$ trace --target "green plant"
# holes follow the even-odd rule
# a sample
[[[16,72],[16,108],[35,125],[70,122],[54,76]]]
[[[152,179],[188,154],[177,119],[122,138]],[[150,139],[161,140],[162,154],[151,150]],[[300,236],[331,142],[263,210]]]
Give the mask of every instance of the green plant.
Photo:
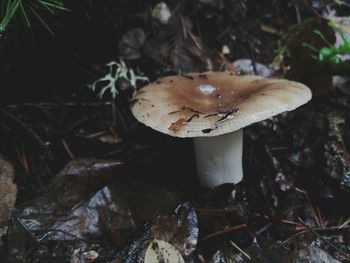
[[[117,81],[120,79],[126,79],[135,90],[137,81],[149,81],[148,77],[137,76],[132,69],[127,68],[125,63],[121,58],[120,63],[113,61],[105,65],[109,68],[109,71],[104,77],[100,78],[93,83],[87,86],[96,93],[98,88],[100,90],[97,95],[100,98],[102,98],[106,91],[109,89],[113,99],[117,96],[119,92],[117,88]]]
[[[284,45],[274,50],[275,56],[271,64],[270,63],[270,67],[274,69],[274,70],[278,70],[282,67],[280,66],[283,65],[285,57],[290,57],[290,51],[287,45]]]
[[[345,37],[343,32],[337,27],[333,23],[328,24],[338,33],[341,38],[343,43],[337,47],[329,42],[325,37],[322,32],[318,30],[314,30],[314,33],[319,36],[322,40],[327,46],[323,47],[319,50],[313,46],[307,43],[303,43],[303,46],[308,48],[316,53],[310,56],[322,63],[326,63],[330,65],[334,70],[340,70],[345,68],[349,68],[349,64],[343,61],[341,55],[350,55],[350,40]]]
[[[339,6],[346,5],[347,5],[345,1],[339,0],[334,0],[334,3]]]
[[[51,15],[55,15],[57,11],[70,11],[66,8],[61,0],[6,0],[1,3],[0,8],[1,12],[0,21],[0,32],[4,31],[13,20],[18,17],[26,27],[30,29],[32,25],[32,19],[35,18],[40,23],[52,34],[54,34],[47,23],[44,19],[40,14],[41,10],[45,11],[51,14]]]

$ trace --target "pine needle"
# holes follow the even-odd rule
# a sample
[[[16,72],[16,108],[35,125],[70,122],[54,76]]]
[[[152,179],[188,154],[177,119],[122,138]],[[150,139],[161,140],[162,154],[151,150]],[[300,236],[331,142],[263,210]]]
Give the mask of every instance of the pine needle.
[[[49,26],[37,12],[33,7],[30,7],[30,8],[32,12],[41,23],[53,36],[54,34],[54,33],[50,28]]]
[[[25,9],[23,5],[22,0],[19,0],[19,6],[21,10],[22,14],[23,17],[27,27],[30,28],[31,26],[31,24],[29,18]]]
[[[24,26],[30,29],[32,25],[31,17],[35,17],[53,36],[54,34],[48,24],[39,12],[43,10],[53,15],[55,15],[57,11],[72,11],[65,7],[62,1],[56,0],[4,0],[0,5],[0,11],[2,8],[2,13],[0,17],[0,32],[5,30],[8,26],[14,19],[17,16],[21,17],[22,22]]]

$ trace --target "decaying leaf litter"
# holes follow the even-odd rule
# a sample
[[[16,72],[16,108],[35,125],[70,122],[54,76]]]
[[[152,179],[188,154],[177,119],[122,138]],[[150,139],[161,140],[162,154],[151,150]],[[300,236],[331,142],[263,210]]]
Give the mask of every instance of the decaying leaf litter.
[[[2,151],[0,175],[1,195],[7,197],[0,203],[0,211],[12,212],[7,222],[0,226],[1,240],[0,256],[10,262],[143,262],[149,245],[159,240],[187,262],[346,262],[350,260],[349,239],[350,211],[348,207],[350,182],[349,143],[349,75],[347,54],[339,54],[343,63],[334,58],[337,47],[329,47],[327,43],[339,42],[339,33],[327,24],[332,20],[348,38],[349,5],[336,1],[242,1],[175,1],[146,3],[136,0],[134,4],[106,0],[98,3],[67,3],[70,12],[51,22],[55,37],[50,36],[38,25],[31,30],[34,40],[18,34],[21,29],[14,24],[6,32],[6,38],[1,40],[1,82],[8,95],[2,99],[0,128]],[[213,190],[202,189],[197,180],[192,144],[154,132],[137,123],[129,111],[130,98],[137,89],[164,76],[192,72],[203,72],[209,70],[220,71],[225,70],[267,76],[285,77],[307,84],[313,91],[313,101],[299,109],[250,126],[244,131],[244,181],[237,185],[223,185]],[[101,100],[86,86],[116,71],[105,67],[112,61],[133,71],[120,69],[114,91],[106,89]],[[315,50],[329,48],[331,53],[318,54]],[[103,81],[94,88],[100,92],[106,85]],[[233,189],[236,197],[232,200]]]

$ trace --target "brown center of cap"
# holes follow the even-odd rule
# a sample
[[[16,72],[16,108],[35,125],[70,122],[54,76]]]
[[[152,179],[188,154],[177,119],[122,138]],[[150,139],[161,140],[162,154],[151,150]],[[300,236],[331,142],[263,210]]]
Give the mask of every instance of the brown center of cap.
[[[266,83],[260,83],[263,85],[257,85],[259,80],[256,82],[249,83],[249,85],[245,86],[238,82],[234,86],[232,82],[234,77],[230,78],[216,78],[208,74],[192,74],[190,75],[186,75],[176,79],[176,91],[169,98],[168,103],[172,105],[178,105],[179,109],[177,110],[189,109],[195,112],[206,114],[221,114],[226,112],[239,110],[238,108],[239,102],[247,98],[251,95],[263,90]],[[173,78],[166,78],[160,83],[165,84],[169,84],[173,83]]]

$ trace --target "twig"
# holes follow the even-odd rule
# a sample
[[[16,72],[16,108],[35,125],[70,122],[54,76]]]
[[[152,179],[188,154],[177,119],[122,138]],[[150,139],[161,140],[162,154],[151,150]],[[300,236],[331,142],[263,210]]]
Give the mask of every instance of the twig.
[[[232,241],[230,239],[229,241],[232,245],[232,246],[242,253],[248,260],[251,260],[251,257],[237,245]]]
[[[36,230],[32,231],[35,232],[37,234],[42,232],[46,232],[39,238],[38,237],[38,241],[41,242],[47,238],[52,232],[55,233],[61,233],[65,235],[69,236],[77,240],[87,243],[94,243],[94,241],[89,239],[85,239],[80,237],[79,236],[68,232],[63,230],[55,229],[45,229],[41,230]]]
[[[339,228],[344,228],[349,226],[350,222],[350,218],[348,218],[344,223],[339,226]]]
[[[68,145],[64,139],[62,139],[62,143],[67,153],[72,160],[75,160],[76,158],[75,156],[71,151]]]
[[[341,231],[348,230],[350,227],[350,226],[339,226],[335,227],[326,227],[318,228],[320,227],[312,228],[315,231],[321,232],[332,231]],[[298,232],[291,236],[287,238],[287,239],[280,243],[281,246],[298,236],[305,234],[309,231],[306,230],[301,230],[303,231]],[[303,228],[305,229],[305,227]]]
[[[300,24],[302,20],[301,21],[301,17],[299,7],[296,2],[295,4],[294,2],[294,6],[296,13],[297,22]]]
[[[306,230],[302,230],[304,231],[298,232],[296,233],[286,239],[280,243],[280,246],[282,246],[287,243],[291,240],[297,237],[306,233],[308,232]]]
[[[21,120],[15,116],[11,113],[5,110],[1,109],[0,108],[0,113],[1,113],[7,117],[7,118],[11,119],[29,133],[44,149],[48,149],[48,147],[45,142],[41,139],[37,133],[25,123]]]
[[[200,241],[206,241],[206,240],[214,238],[222,235],[246,228],[248,226],[245,224],[241,224],[236,226],[227,228],[213,233],[208,235],[201,239],[203,240]]]
[[[25,174],[27,174],[28,175],[30,170],[28,162],[25,151],[23,147],[22,146],[20,150],[15,140],[14,142],[14,147],[16,151],[17,155],[18,158],[23,167]]]
[[[84,123],[90,119],[86,116],[85,116],[80,119],[76,121],[71,125],[63,130],[62,133],[62,134],[66,134],[76,128],[80,126]]]
[[[11,104],[3,106],[6,108],[16,108],[21,106],[34,107],[59,107],[64,106],[75,107],[79,106],[88,107],[92,107],[107,106],[111,105],[111,101],[107,101],[105,102],[59,102],[49,102],[31,103]]]
[[[297,225],[299,224],[295,222],[290,220],[282,219],[281,218],[281,222],[287,224],[293,225]]]
[[[117,119],[116,106],[112,97],[111,110],[112,115],[111,126],[113,131],[115,131],[117,124]]]
[[[322,227],[326,226],[326,222],[323,221],[319,208],[313,206],[309,197],[308,192],[302,189],[298,189],[299,192],[303,193],[308,203],[311,207],[312,208],[313,216],[316,222],[318,227]]]
[[[272,226],[272,222],[269,223],[263,227],[261,228],[257,231],[256,232],[254,235],[254,237],[261,235],[261,234],[267,230]]]
[[[104,135],[108,133],[107,131],[100,131],[98,132],[93,133],[91,134],[83,136],[88,139],[91,139]]]
[[[179,17],[181,24],[182,33],[183,39],[187,39],[187,30],[185,24],[185,23],[182,16],[180,14]]]
[[[338,231],[344,231],[350,229],[350,226],[336,226],[334,227],[319,227],[311,228],[315,231],[320,232]],[[307,232],[304,227],[302,231],[298,232],[295,234],[291,236],[282,242],[281,245],[282,245],[288,242],[292,239],[300,235],[307,233]]]
[[[204,213],[231,213],[235,211],[236,210],[230,209],[220,209],[204,208],[199,208],[195,209],[197,211],[195,212]]]
[[[342,250],[327,240],[319,234],[314,230],[305,224],[303,220],[298,217],[298,219],[305,227],[305,228],[311,232],[323,241],[336,250],[346,258],[349,260],[350,260],[350,255],[346,253]]]
[[[271,217],[265,214],[255,213],[254,214],[255,216],[264,218],[265,219],[271,219]]]

